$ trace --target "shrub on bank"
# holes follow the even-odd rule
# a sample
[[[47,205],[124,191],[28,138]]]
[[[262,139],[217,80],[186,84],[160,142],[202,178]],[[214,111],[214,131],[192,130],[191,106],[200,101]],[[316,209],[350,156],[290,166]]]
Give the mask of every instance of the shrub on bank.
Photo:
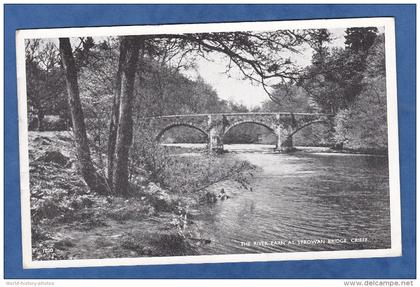
[[[203,152],[198,156],[175,156],[169,153],[165,147],[156,143],[151,132],[147,131],[137,133],[131,152],[131,158],[132,174],[134,178],[140,174],[135,174],[138,169],[149,174],[148,177],[151,182],[159,183],[162,188],[173,192],[182,194],[200,191],[218,182],[229,179],[235,180],[246,186],[249,177],[247,173],[256,168],[247,161],[240,161],[231,156],[218,157],[210,153]]]

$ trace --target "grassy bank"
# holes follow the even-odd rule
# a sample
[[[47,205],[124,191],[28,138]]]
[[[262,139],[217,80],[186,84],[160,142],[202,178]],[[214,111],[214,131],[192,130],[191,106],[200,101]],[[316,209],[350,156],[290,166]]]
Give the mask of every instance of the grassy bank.
[[[200,153],[194,156],[167,154],[162,158],[165,168],[160,170],[159,174],[152,172],[143,166],[134,166],[131,179],[132,183],[130,196],[122,197],[114,195],[102,196],[90,193],[77,171],[71,134],[67,132],[30,132],[29,137],[30,176],[33,260],[109,258],[151,256],[190,255],[197,254],[197,248],[202,244],[210,243],[208,239],[202,237],[189,215],[188,210],[196,208],[203,204],[210,204],[233,195],[221,194],[217,187],[221,182],[234,181],[240,188],[245,189],[254,169],[249,163],[237,160],[234,156],[217,157],[206,153]]]

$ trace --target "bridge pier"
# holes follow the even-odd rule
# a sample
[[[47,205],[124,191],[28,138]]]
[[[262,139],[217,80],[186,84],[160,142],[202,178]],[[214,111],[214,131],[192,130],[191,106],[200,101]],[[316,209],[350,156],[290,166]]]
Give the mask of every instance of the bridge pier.
[[[280,143],[277,144],[280,144],[276,147],[276,151],[280,152],[281,153],[286,153],[294,151],[295,149],[293,146],[293,140],[292,136],[287,136],[286,140]]]
[[[223,148],[222,135],[217,127],[219,127],[213,123],[212,119],[212,115],[208,115],[208,124],[210,128],[208,134],[208,147],[211,152],[214,152],[219,153],[223,151]]]
[[[219,135],[215,134],[211,135],[213,134],[210,133],[208,145],[209,150],[213,152],[217,152],[218,153],[223,151],[223,143]]]
[[[290,133],[286,131],[287,130],[282,127],[282,125],[278,125],[276,128],[275,133],[277,137],[277,141],[276,144],[275,151],[282,153],[285,153],[290,152],[294,150],[293,145],[293,137],[289,135]]]

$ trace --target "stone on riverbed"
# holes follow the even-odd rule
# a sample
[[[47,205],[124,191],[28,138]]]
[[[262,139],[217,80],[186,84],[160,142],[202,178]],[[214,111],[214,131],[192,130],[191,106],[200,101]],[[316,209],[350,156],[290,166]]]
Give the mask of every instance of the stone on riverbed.
[[[224,189],[223,187],[218,195],[218,199],[219,197],[222,201],[223,200],[230,198],[226,193]]]
[[[206,192],[204,195],[204,200],[208,203],[215,203],[218,199],[223,200],[230,198],[230,197],[225,191],[223,187],[219,192],[210,191],[206,191]]]

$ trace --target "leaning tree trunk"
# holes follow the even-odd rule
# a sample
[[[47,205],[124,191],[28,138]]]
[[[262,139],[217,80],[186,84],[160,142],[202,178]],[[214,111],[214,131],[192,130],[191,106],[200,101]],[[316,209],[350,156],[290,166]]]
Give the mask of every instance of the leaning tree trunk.
[[[107,161],[108,181],[111,187],[113,185],[113,176],[115,155],[115,151],[117,135],[117,130],[119,118],[119,110],[121,94],[121,77],[123,65],[127,54],[127,50],[126,41],[122,41],[120,44],[120,51],[118,67],[114,88],[113,102],[112,109],[112,113],[109,126],[109,134],[107,146]]]
[[[59,38],[59,45],[63,68],[65,73],[67,92],[67,98],[70,109],[73,127],[79,169],[85,181],[92,192],[103,193],[108,190],[105,180],[97,174],[92,161],[89,148],[84,119],[84,116],[79,94],[79,90],[77,78],[77,72],[69,38]]]
[[[112,104],[112,110],[111,119],[109,122],[108,151],[107,149],[108,165],[107,164],[108,175],[108,181],[111,187],[112,185],[112,179],[114,170],[114,166],[115,146],[117,139],[117,129],[118,125],[119,113],[121,94],[121,72],[123,60],[125,56],[126,49],[120,46],[120,58],[118,64],[118,69],[114,89],[114,98]]]
[[[44,111],[41,109],[40,109],[37,114],[38,126],[38,131],[44,131]]]
[[[129,150],[132,142],[133,130],[133,125],[132,110],[135,76],[139,50],[139,45],[142,40],[140,37],[129,36],[121,37],[121,49],[125,49],[123,58],[120,58],[121,64],[121,87],[119,106],[116,141],[115,148],[115,156],[114,154],[115,163],[113,166],[112,184],[114,193],[125,194],[128,192],[128,162]]]

